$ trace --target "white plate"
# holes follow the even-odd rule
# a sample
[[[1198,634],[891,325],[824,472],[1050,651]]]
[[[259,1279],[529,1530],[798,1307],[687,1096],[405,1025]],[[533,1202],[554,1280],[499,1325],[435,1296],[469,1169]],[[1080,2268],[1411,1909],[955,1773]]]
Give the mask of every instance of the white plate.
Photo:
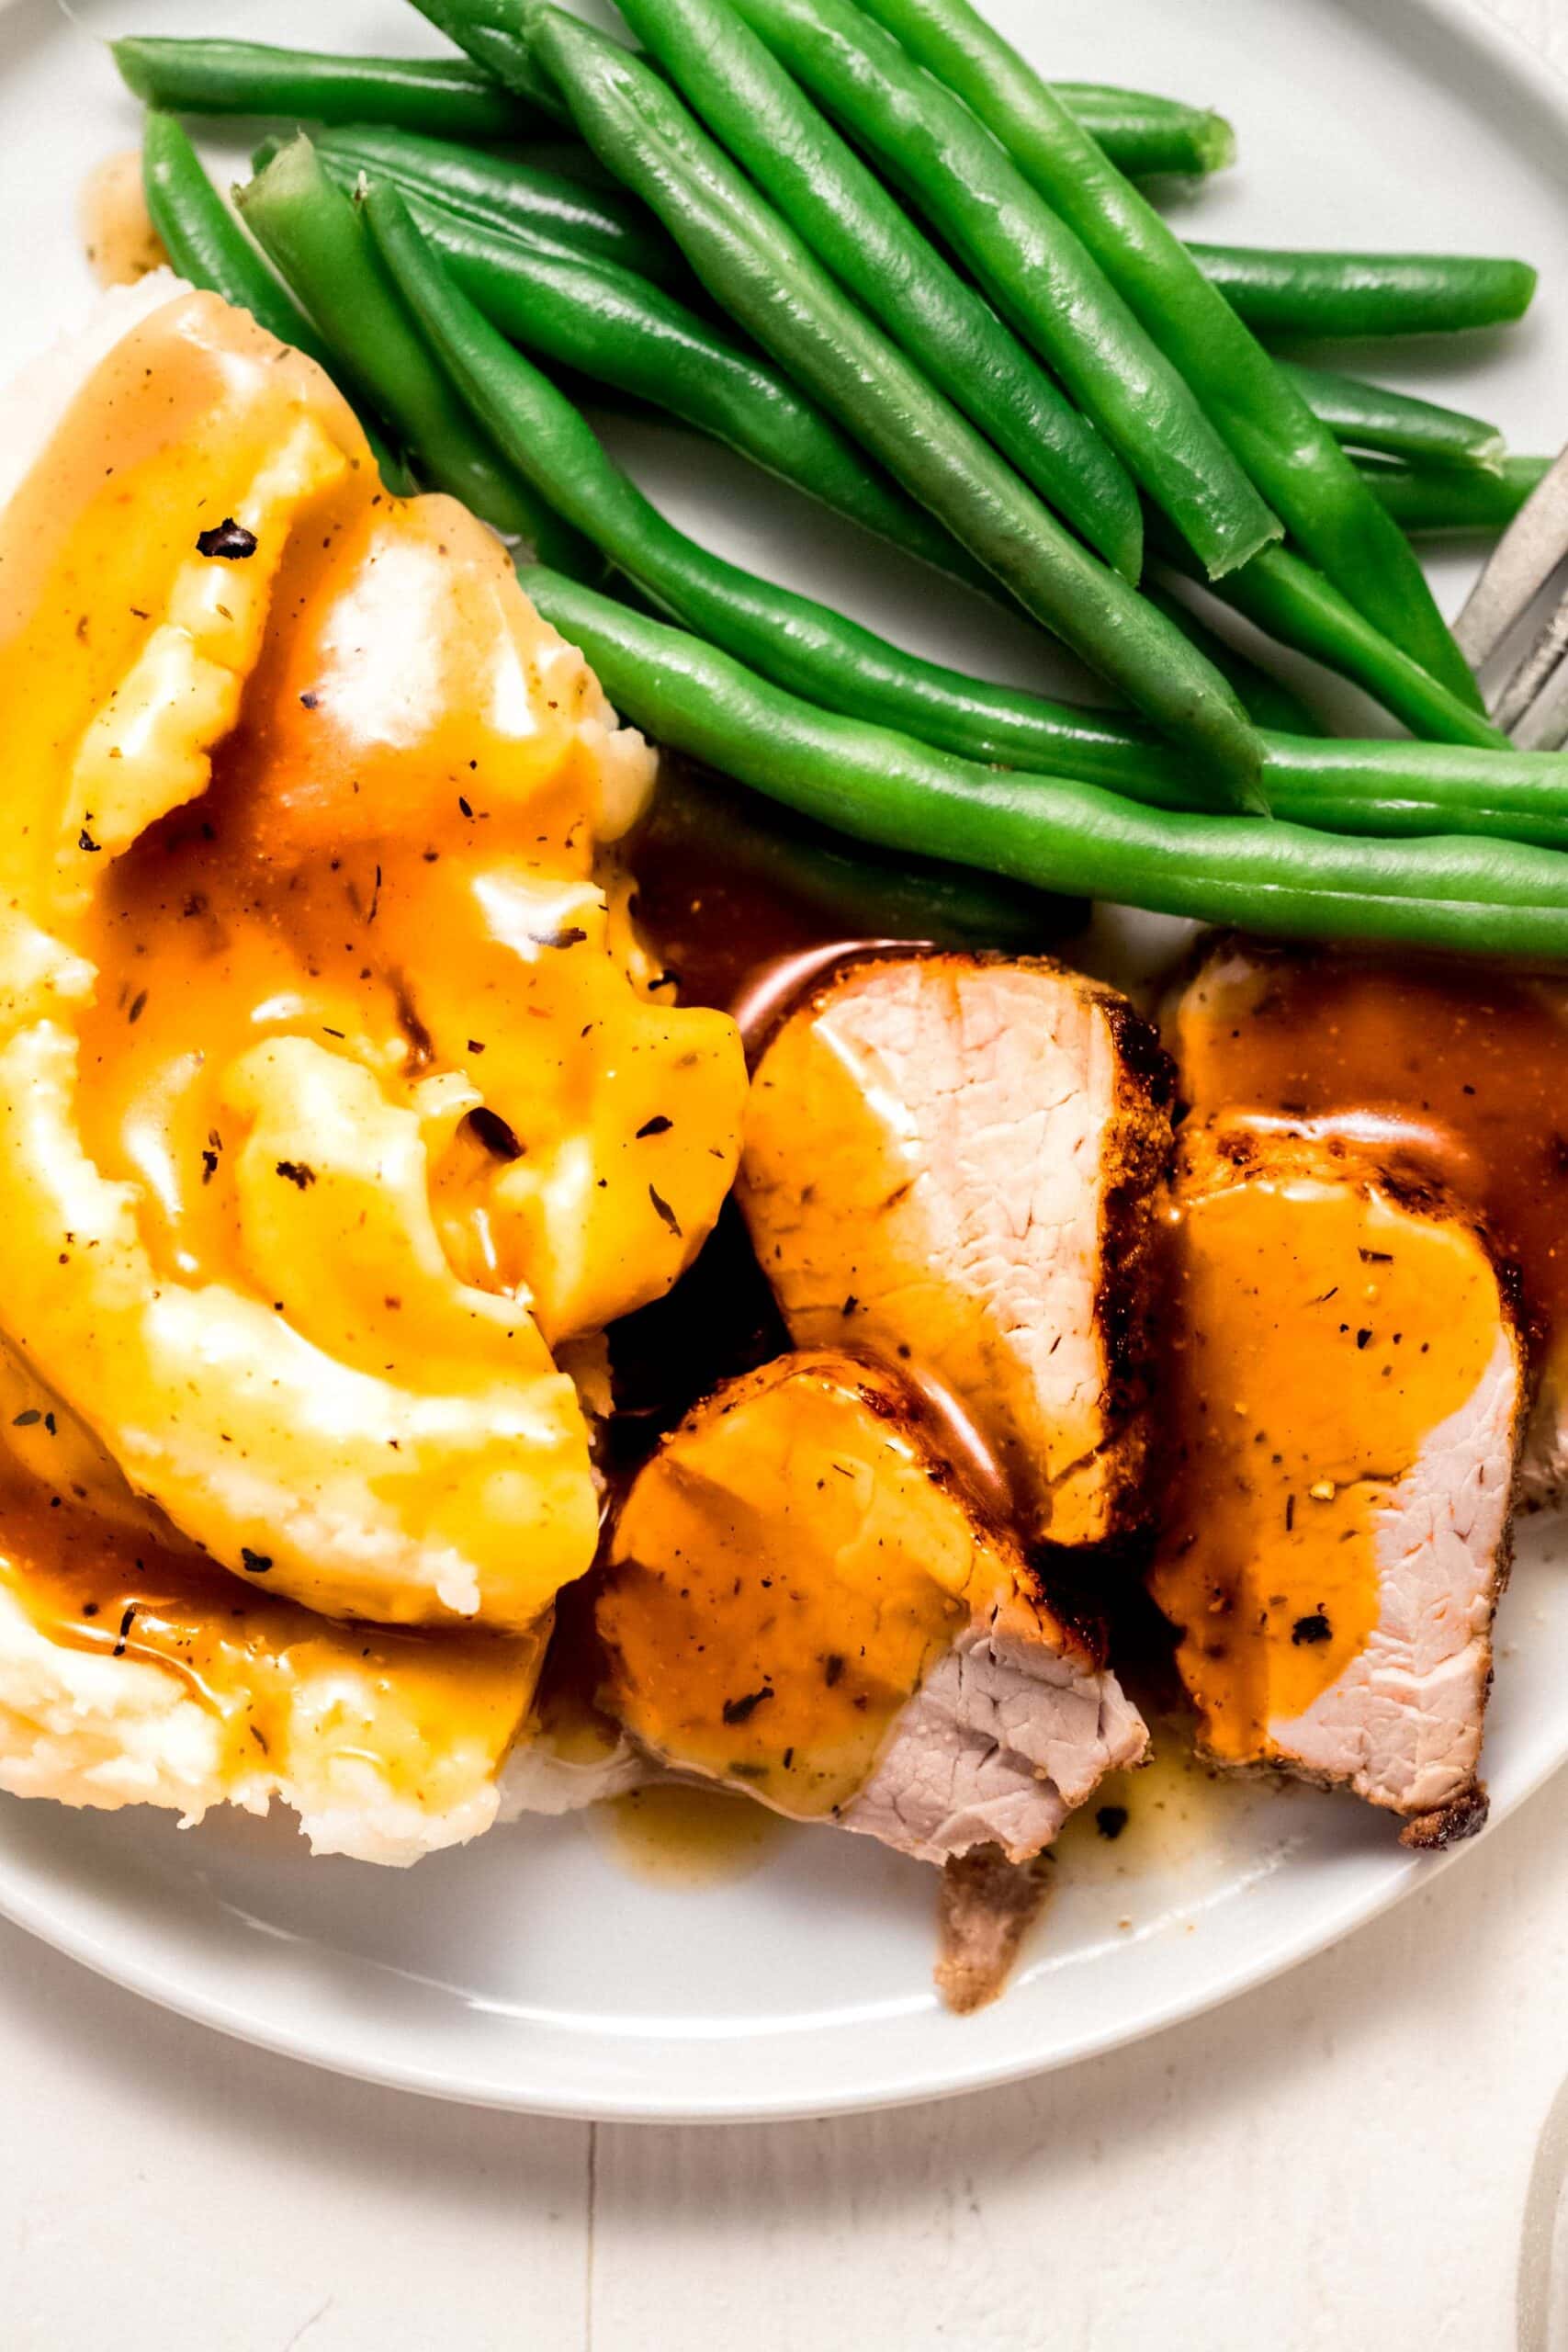
[[[529,1825],[401,1874],[308,1857],[286,1826],[220,1822],[182,1836],[165,1817],[99,1816],[0,1800],[0,1909],[89,1965],[194,2018],[330,2067],[456,2098],[562,2115],[672,2120],[816,2113],[936,2096],[1058,2065],[1155,2030],[1278,1972],[1366,1919],[1441,1865],[1403,1854],[1386,1820],[1314,1792],[1253,1791],[1225,1801],[1190,1848],[1079,1849],[1005,2000],[966,2022],[944,2015],[931,1995],[933,1874],[855,1838],[786,1831],[753,1876],[694,1892],[629,1878],[592,1825]],[[1052,46],[1032,0],[987,0],[996,19],[1063,77],[1122,81],[1220,105],[1239,124],[1245,164],[1192,206],[1213,240],[1518,251],[1542,266],[1540,315],[1508,337],[1401,353],[1397,379],[1499,419],[1520,449],[1555,448],[1568,428],[1568,92],[1458,0],[1052,0]],[[7,370],[86,300],[73,201],[85,169],[136,136],[136,118],[92,36],[129,29],[211,31],[382,51],[429,46],[414,16],[386,0],[137,0],[79,6],[68,21],[51,0],[0,0],[0,134],[6,232],[0,265],[0,367]],[[683,521],[732,553],[775,566],[935,653],[1026,677],[1043,673],[1037,647],[987,609],[882,579],[863,548],[725,458],[623,431],[618,445]],[[1485,1764],[1499,1815],[1568,1757],[1568,1595],[1557,1524],[1526,1528],[1506,1609]],[[1469,565],[1438,566],[1450,602]]]

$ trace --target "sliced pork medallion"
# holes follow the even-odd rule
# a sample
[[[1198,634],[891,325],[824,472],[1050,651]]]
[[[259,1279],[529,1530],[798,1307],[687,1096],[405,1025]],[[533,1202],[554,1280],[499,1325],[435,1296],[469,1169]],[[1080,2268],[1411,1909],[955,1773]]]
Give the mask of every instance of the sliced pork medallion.
[[[843,1341],[905,1363],[955,1397],[1001,1466],[1027,1534],[1077,1546],[1121,1533],[1139,1514],[1147,1428],[1146,1317],[1156,1195],[1169,1148],[1169,1069],[1151,1033],[1117,993],[1052,963],[931,955],[864,961],[841,971],[789,1015],[760,1062],[750,1099],[739,1193],[757,1249],[797,1344]]]
[[[790,1354],[719,1389],[671,1434],[637,1476],[620,1515],[597,1616],[611,1664],[604,1700],[640,1744],[673,1767],[732,1783],[796,1818],[834,1820],[934,1863],[989,1845],[1020,1860],[1041,1850],[1106,1772],[1142,1756],[1145,1727],[1112,1676],[1042,1600],[1012,1541],[993,1524],[942,1456],[919,1396],[892,1372],[841,1351]]]
[[[1442,1194],[1415,1190],[1342,1145],[1262,1133],[1236,1124],[1184,1136],[1176,1194],[1170,1368],[1175,1469],[1152,1585],[1160,1605],[1181,1631],[1178,1662],[1200,1713],[1202,1745],[1222,1764],[1278,1766],[1407,1815],[1406,1843],[1438,1843],[1478,1825],[1485,1808],[1475,1780],[1491,1668],[1490,1622],[1506,1566],[1509,1505],[1524,1397],[1521,1351],[1506,1288],[1475,1225]]]
[[[1361,950],[1311,950],[1226,936],[1213,942],[1171,1010],[1168,1027],[1184,1097],[1201,1119],[1227,1113],[1372,1143],[1381,1159],[1438,1179],[1484,1216],[1487,1228],[1517,1268],[1540,1378],[1522,1467],[1527,1491],[1546,1498],[1568,1486],[1568,1175],[1562,1103],[1568,1092],[1568,989],[1561,978],[1393,957]]]

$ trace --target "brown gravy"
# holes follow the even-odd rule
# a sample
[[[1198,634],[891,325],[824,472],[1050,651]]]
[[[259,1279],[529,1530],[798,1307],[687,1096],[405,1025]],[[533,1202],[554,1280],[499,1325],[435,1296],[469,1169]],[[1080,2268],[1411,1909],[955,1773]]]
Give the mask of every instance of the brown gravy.
[[[1183,1633],[1177,1658],[1212,1755],[1233,1764],[1266,1758],[1272,1751],[1272,1724],[1303,1715],[1366,1646],[1382,1606],[1377,1530],[1391,1496],[1425,1440],[1476,1390],[1498,1341],[1496,1276],[1470,1227],[1409,1212],[1356,1168],[1311,1148],[1254,1166],[1213,1150],[1199,1136],[1173,1217],[1167,1362],[1171,1477],[1151,1583],[1156,1599]]]
[[[667,756],[654,804],[627,846],[638,927],[678,986],[681,1001],[738,1012],[760,977],[786,959],[813,959],[822,951],[929,944],[1022,954],[1048,952],[1080,924],[1080,905],[921,859],[898,859],[863,848]],[[802,987],[815,976],[808,961],[802,961]]]
[[[764,1864],[789,1830],[784,1819],[739,1793],[681,1781],[634,1790],[594,1809],[593,1825],[609,1857],[630,1877],[671,1890],[690,1891],[733,1883],[751,1875]]]
[[[1078,904],[917,860],[890,861],[667,757],[654,804],[626,847],[638,930],[679,991],[679,1001],[727,1010],[739,1021],[750,1047],[828,967],[848,956],[930,944],[1026,953],[1048,952],[1079,922]],[[607,1467],[617,1479],[634,1471],[657,1438],[724,1378],[754,1367],[788,1349],[789,1339],[733,1203],[728,1203],[697,1262],[668,1295],[613,1326],[609,1334],[616,1409]],[[995,1486],[982,1464],[977,1483]]]
[[[1214,956],[1184,997],[1174,1024],[1182,1094],[1196,1119],[1224,1112],[1268,1117],[1368,1144],[1382,1159],[1437,1178],[1483,1215],[1492,1237],[1517,1266],[1537,1344],[1568,1326],[1568,981],[1433,964],[1397,965],[1371,956],[1305,954],[1238,942]]]

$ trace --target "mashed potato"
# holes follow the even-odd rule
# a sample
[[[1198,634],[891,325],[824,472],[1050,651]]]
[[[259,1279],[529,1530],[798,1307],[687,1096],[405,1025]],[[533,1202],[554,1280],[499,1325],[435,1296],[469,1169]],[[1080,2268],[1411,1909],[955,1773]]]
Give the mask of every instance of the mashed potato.
[[[397,1860],[487,1826],[497,1770],[529,1708],[555,1592],[591,1565],[600,1511],[583,1407],[553,1350],[584,1357],[605,1321],[663,1293],[701,1246],[735,1174],[745,1075],[732,1023],[662,1001],[602,860],[647,802],[653,765],[640,737],[619,728],[584,662],[533,613],[498,542],[451,500],[388,497],[355,419],[320,372],[227,307],[162,275],[107,300],[80,341],[48,356],[9,397],[0,470],[0,687],[12,790],[0,858],[0,1389],[20,1396],[0,1477],[0,1786],[91,1803],[297,1804],[318,1846]]]

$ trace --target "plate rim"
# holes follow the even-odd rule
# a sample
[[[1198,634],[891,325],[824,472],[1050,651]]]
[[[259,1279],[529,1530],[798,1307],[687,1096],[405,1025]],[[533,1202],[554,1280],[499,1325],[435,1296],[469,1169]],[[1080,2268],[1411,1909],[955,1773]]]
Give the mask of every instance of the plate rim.
[[[180,1979],[177,1969],[107,1945],[87,1917],[73,1917],[66,1880],[39,1890],[0,1842],[0,1917],[99,1978],[169,2013],[233,2040],[327,2074],[456,2104],[581,2123],[716,2125],[804,2120],[884,2111],[1006,2086],[1113,2053],[1204,2015],[1287,1973],[1390,1911],[1416,1890],[1434,1883],[1534,1797],[1568,1762],[1567,1732],[1559,1753],[1540,1761],[1495,1809],[1482,1836],[1438,1856],[1409,1857],[1372,1893],[1355,1887],[1325,1905],[1306,1928],[1285,1928],[1256,1954],[1222,1969],[1200,1993],[1187,1988],[1139,2007],[1124,2025],[1084,2026],[1074,2039],[976,2064],[956,2056],[893,2080],[799,2097],[787,2091],[701,2098],[679,2106],[664,2096],[604,2087],[574,2100],[536,2091],[527,2083],[486,2081],[451,2066],[439,2069],[403,2058],[395,2047],[364,2059],[333,2042],[327,2029],[284,2024],[254,2004],[230,2003]],[[1336,11],[1382,23],[1427,20],[1544,115],[1568,151],[1568,74],[1512,28],[1471,0],[1331,0]],[[32,10],[41,16],[59,0],[0,0],[0,14],[15,23]]]

